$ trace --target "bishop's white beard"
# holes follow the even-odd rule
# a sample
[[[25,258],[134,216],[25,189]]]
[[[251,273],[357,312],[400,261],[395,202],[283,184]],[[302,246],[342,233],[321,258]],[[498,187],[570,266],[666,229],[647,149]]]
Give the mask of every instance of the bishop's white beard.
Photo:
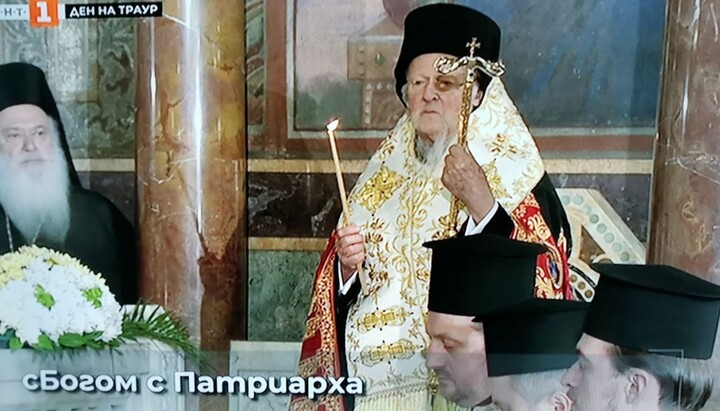
[[[444,159],[451,144],[455,141],[455,137],[451,136],[449,124],[443,124],[443,129],[435,137],[433,142],[428,139],[421,137],[418,134],[415,139],[415,153],[423,166],[432,169],[444,163]],[[419,114],[411,116],[411,121],[415,129],[418,130]]]
[[[11,164],[8,158],[4,155],[0,155],[0,204],[12,223],[24,237],[26,243],[32,243],[34,239],[41,239],[57,245],[63,244],[70,226],[69,187],[69,178],[64,154],[56,140],[54,155],[55,159],[40,166],[34,166],[32,170],[26,169],[19,165]],[[23,154],[27,158],[37,158],[39,154]],[[18,247],[19,241],[15,241],[14,247]]]

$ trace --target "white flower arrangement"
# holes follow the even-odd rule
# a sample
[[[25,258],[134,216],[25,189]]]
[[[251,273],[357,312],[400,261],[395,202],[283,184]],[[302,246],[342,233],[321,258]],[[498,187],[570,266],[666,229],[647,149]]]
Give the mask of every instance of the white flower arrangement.
[[[0,307],[0,335],[14,329],[15,338],[11,342],[13,348],[25,344],[42,348],[50,348],[54,345],[77,346],[83,336],[90,335],[86,340],[87,345],[98,347],[119,337],[122,332],[123,317],[119,305],[101,277],[93,273],[76,259],[49,249],[31,246],[22,248],[15,252],[0,256]]]
[[[207,365],[205,356],[190,340],[186,328],[169,313],[158,307],[148,315],[144,304],[136,305],[130,313],[123,313],[122,309],[100,275],[93,272],[76,259],[53,250],[34,246],[25,246],[14,252],[0,255],[0,336],[9,337],[9,348],[16,350],[26,346],[43,351],[58,351],[68,349],[92,348],[96,349],[115,348],[127,340],[135,340],[142,337],[158,340],[180,349],[203,366]]]

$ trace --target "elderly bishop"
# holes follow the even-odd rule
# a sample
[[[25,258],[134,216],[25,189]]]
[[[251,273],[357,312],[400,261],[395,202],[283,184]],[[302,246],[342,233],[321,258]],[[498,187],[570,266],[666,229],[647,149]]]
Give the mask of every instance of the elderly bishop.
[[[424,353],[430,342],[425,330],[432,251],[422,246],[425,242],[444,238],[452,199],[456,196],[464,206],[453,223],[460,227],[459,236],[486,233],[544,245],[548,252],[538,255],[536,296],[557,299],[571,298],[567,260],[570,247],[569,226],[562,204],[545,170],[535,142],[518,111],[492,68],[498,63],[501,30],[491,18],[475,10],[453,4],[436,4],[416,8],[406,17],[403,43],[394,73],[397,93],[407,110],[373,156],[351,192],[349,199],[351,223],[346,227],[341,218],[316,271],[311,302],[299,367],[300,375],[360,377],[366,384],[363,395],[327,395],[318,400],[297,396],[291,403],[292,410],[422,410],[443,403],[434,399],[432,377],[424,363]],[[435,66],[440,58],[455,59],[470,55],[468,44],[475,38],[473,53],[487,63],[468,95],[467,146],[457,144],[466,73],[463,68],[443,74]],[[365,275],[369,292],[361,292],[358,275]],[[467,317],[468,328],[472,326],[472,317]]]
[[[38,67],[24,63],[0,64],[0,225],[0,253],[7,253],[30,244],[54,249],[76,258],[93,271],[104,277],[110,290],[121,304],[136,304],[138,296],[138,285],[134,232],[131,224],[111,202],[100,194],[83,188],[74,167],[58,109],[44,74]]]

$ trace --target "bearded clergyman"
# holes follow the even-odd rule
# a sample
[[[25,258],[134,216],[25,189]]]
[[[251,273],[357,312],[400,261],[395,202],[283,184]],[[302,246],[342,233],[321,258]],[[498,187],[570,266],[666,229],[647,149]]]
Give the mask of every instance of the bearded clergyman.
[[[42,70],[25,62],[0,65],[0,225],[0,253],[12,252],[27,244],[50,248],[70,255],[104,278],[109,288],[121,304],[133,304],[137,302],[139,285],[136,264],[136,247],[133,227],[113,203],[98,193],[83,188],[73,164],[65,132],[55,100]]]
[[[291,410],[417,411],[429,408],[442,409],[447,401],[471,407],[440,383],[441,400],[434,395],[434,377],[426,368],[423,353],[431,342],[425,327],[428,314],[428,294],[432,252],[421,244],[447,237],[448,219],[462,236],[488,234],[543,245],[547,251],[537,256],[535,296],[542,298],[569,299],[573,297],[567,260],[571,247],[570,229],[565,211],[545,168],[535,141],[498,75],[501,32],[499,25],[488,16],[473,9],[453,4],[431,4],[414,9],[405,20],[403,41],[394,71],[397,96],[408,109],[369,160],[348,198],[348,225],[342,215],[316,270],[311,301],[299,363],[299,375],[357,378],[366,382],[364,395],[328,395],[316,400],[297,395],[292,400]],[[482,68],[464,98],[467,67],[446,74],[437,70],[436,63],[444,59],[454,61],[470,54],[482,58]],[[470,114],[467,120],[466,147],[460,143],[458,121],[466,105]],[[449,213],[454,197],[464,205],[456,217]],[[464,326],[472,328],[472,316],[463,317]]]

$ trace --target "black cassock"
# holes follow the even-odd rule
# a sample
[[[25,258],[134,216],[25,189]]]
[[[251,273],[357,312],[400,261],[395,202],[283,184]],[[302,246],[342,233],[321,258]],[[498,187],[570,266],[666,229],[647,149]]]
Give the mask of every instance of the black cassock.
[[[71,214],[70,225],[64,244],[60,245],[47,242],[40,238],[35,242],[36,246],[49,248],[65,253],[77,259],[91,270],[101,275],[120,304],[137,304],[139,286],[134,229],[130,223],[110,201],[101,195],[77,186],[70,186],[70,210]],[[4,210],[0,209],[0,254],[11,252]],[[10,221],[10,230],[14,250],[28,243]]]

